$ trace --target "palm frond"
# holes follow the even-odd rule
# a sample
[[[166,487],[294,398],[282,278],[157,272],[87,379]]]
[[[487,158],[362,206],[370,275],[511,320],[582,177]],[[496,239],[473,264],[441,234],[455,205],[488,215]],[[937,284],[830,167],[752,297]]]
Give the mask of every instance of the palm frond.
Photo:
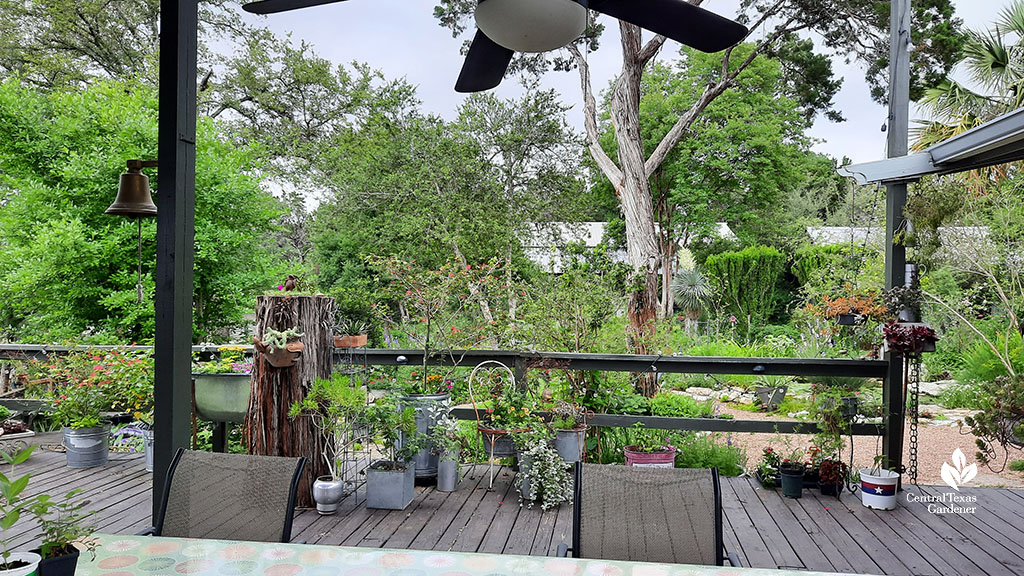
[[[697,310],[703,307],[705,301],[711,296],[712,290],[710,282],[697,268],[688,270],[684,269],[679,270],[673,279],[670,288],[677,304],[687,310]]]

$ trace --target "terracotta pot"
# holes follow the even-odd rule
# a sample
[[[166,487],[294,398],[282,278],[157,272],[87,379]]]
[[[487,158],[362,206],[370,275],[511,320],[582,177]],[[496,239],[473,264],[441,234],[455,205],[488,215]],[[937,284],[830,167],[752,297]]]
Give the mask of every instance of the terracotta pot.
[[[253,337],[253,341],[255,347],[273,367],[282,368],[293,366],[298,358],[304,350],[304,345],[301,341],[289,342],[283,349],[279,348],[271,350],[257,338]]]
[[[368,334],[361,334],[357,335],[334,335],[334,346],[338,348],[353,348],[366,346],[368,341]]]

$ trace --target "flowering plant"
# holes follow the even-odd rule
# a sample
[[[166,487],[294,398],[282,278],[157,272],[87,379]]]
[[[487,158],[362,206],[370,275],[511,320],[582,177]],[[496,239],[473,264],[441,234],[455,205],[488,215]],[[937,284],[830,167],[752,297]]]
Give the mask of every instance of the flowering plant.
[[[506,386],[497,393],[492,393],[492,397],[488,407],[483,410],[481,425],[494,430],[519,431],[529,429],[542,420],[537,416],[533,414],[536,404],[527,392],[515,386]]]
[[[419,372],[412,372],[409,379],[402,388],[403,394],[408,395],[443,394],[450,393],[454,385],[454,381],[439,374],[433,374],[423,377]]]
[[[823,485],[838,485],[843,483],[847,477],[848,467],[844,462],[833,459],[823,459],[819,466],[819,483]]]
[[[193,363],[192,372],[198,374],[217,374],[234,373],[247,374],[251,372],[253,363],[251,358],[246,358],[244,354],[245,348],[238,346],[222,346],[217,349],[217,354],[214,359],[204,362],[198,360]]]
[[[781,456],[770,446],[762,448],[762,457],[757,467],[757,472],[760,477],[762,483],[767,487],[771,487],[775,486],[781,463]]]
[[[62,357],[54,357],[36,366],[52,387],[47,397],[55,407],[50,416],[59,424],[75,428],[86,428],[100,425],[100,414],[104,411],[135,412],[148,412],[152,407],[153,374],[152,361],[147,353],[125,353],[117,350],[103,351],[74,351]]]

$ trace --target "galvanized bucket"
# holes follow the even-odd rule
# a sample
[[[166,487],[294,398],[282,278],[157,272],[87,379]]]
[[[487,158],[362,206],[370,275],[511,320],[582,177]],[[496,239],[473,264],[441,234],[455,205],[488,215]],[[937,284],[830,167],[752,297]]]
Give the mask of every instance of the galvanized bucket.
[[[67,467],[72,468],[83,468],[101,466],[108,462],[109,446],[110,424],[105,424],[101,426],[81,429],[63,428]]]

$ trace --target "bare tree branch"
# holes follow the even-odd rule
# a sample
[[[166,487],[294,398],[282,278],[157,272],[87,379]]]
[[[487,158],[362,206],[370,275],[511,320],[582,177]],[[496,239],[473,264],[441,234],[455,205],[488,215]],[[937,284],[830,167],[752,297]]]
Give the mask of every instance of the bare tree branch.
[[[589,64],[575,45],[570,44],[567,48],[575,59],[580,73],[584,102],[584,122],[587,135],[587,144],[592,157],[606,177],[613,183],[620,183],[623,178],[622,172],[612,159],[608,156],[600,145],[600,136],[598,131],[596,105],[591,86]]]

